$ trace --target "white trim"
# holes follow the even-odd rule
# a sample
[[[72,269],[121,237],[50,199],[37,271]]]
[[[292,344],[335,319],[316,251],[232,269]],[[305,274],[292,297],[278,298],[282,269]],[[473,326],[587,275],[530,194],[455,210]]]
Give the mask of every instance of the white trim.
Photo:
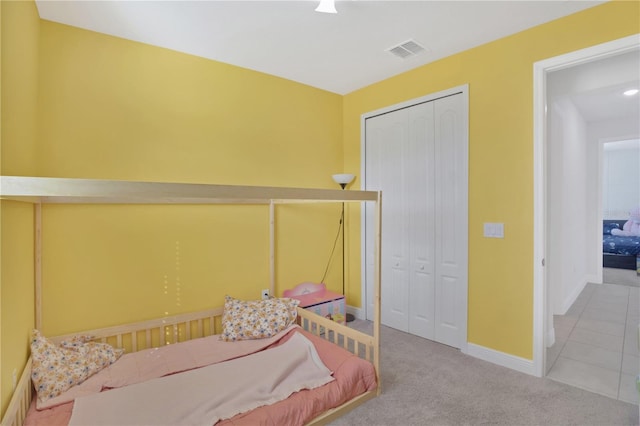
[[[597,274],[594,275],[592,274],[587,274],[585,277],[586,284],[587,283],[602,284],[602,266],[600,262],[600,269],[601,273],[599,278]],[[600,255],[600,258],[602,258],[602,255]],[[602,244],[600,244],[601,248]]]
[[[361,239],[360,243],[361,259],[361,311],[362,319],[367,319],[368,301],[366,297],[366,287],[367,267],[366,250],[365,250],[367,238],[366,237],[366,208],[362,205],[360,211],[361,212],[360,227],[360,233]],[[365,145],[366,137],[365,126],[366,122],[363,115],[361,117],[361,127],[360,132],[361,138],[360,155],[361,159],[360,174],[360,189],[365,188]]]
[[[593,282],[602,284],[603,283],[603,238],[603,221],[604,217],[603,210],[603,180],[604,142],[601,140],[598,141],[598,150],[597,155],[598,167],[597,174],[598,172],[597,191],[597,201],[598,205],[597,218],[597,230],[596,243],[598,244],[597,251],[598,259],[602,259],[598,264],[596,271],[596,276]]]
[[[534,370],[534,365],[533,361],[495,350],[471,343],[467,343],[468,350],[467,354],[474,357],[485,361],[530,375],[535,375]]]
[[[545,270],[542,264],[545,254],[545,217],[546,213],[545,198],[545,160],[544,156],[546,139],[546,73],[624,53],[640,48],[640,34],[630,36],[533,63],[533,110],[534,138],[533,142],[534,174],[534,216],[533,261],[534,271],[533,280],[533,374],[539,377],[543,377],[545,370],[545,356],[546,352],[545,337],[547,307]]]
[[[576,300],[580,294],[584,289],[589,279],[585,276],[582,280],[580,284],[573,290],[571,294],[567,296],[563,302],[562,300],[561,310],[560,308],[561,313],[558,315],[565,315],[566,313]],[[547,342],[547,348],[549,345]]]
[[[366,319],[365,315],[364,314],[364,309],[348,305],[347,304],[346,308],[346,312],[353,315],[357,319]]]
[[[544,215],[546,207],[545,198],[545,175],[544,146],[546,126],[546,74],[543,66],[539,62],[534,64],[533,100],[534,104],[533,111],[534,115],[533,119],[534,131],[533,156],[534,164],[533,168],[534,178],[534,210],[533,225],[534,229],[533,242],[533,281],[533,316],[533,359],[534,375],[540,377],[544,376],[544,369],[546,349],[544,338],[547,328],[545,312],[546,299],[547,295],[544,263],[545,249],[545,224]]]
[[[466,142],[465,147],[464,158],[465,164],[463,168],[466,197],[462,200],[462,204],[461,208],[464,213],[464,217],[465,227],[462,238],[466,249],[464,254],[465,258],[464,262],[466,265],[463,280],[466,284],[464,290],[465,295],[464,302],[465,306],[460,313],[461,318],[459,320],[461,324],[464,324],[464,335],[459,347],[460,351],[466,355],[468,352],[468,324],[469,288],[469,154],[470,150],[469,143],[469,84],[458,86],[462,91],[462,97],[464,116],[463,131]]]
[[[551,326],[547,333],[546,339],[546,346],[548,347],[552,347],[555,343],[555,328]]]
[[[437,99],[442,98],[460,93],[468,93],[469,89],[469,84],[464,84],[459,86],[458,86],[410,100],[395,104],[376,110],[365,113],[361,115],[361,126],[364,126],[366,119],[386,113],[413,106],[422,103],[433,101]],[[364,152],[365,134],[361,131],[361,154]],[[362,164],[364,167],[364,156],[361,155]],[[365,184],[361,179],[361,185]]]
[[[600,138],[598,141],[598,180],[597,184],[598,218],[597,234],[598,254],[598,258],[603,260],[603,222],[604,218],[603,209],[603,178],[604,148],[607,143],[628,140],[634,140],[640,138],[640,135],[636,134],[629,134],[615,137]],[[598,265],[596,276],[592,277],[591,278],[590,282],[601,284],[604,282],[603,277],[604,272],[603,261],[600,261]]]

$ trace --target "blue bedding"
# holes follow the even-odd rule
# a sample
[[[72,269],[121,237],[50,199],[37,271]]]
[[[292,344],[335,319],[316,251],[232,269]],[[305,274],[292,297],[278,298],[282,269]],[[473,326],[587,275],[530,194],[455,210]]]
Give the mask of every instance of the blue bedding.
[[[615,236],[608,234],[610,235],[603,235],[603,252],[606,253],[616,254],[632,256],[636,256],[640,254],[640,237],[635,237]]]
[[[614,254],[628,256],[636,256],[640,255],[640,237],[636,236],[615,236],[610,234],[613,229],[622,229],[626,220],[603,220],[603,254]]]

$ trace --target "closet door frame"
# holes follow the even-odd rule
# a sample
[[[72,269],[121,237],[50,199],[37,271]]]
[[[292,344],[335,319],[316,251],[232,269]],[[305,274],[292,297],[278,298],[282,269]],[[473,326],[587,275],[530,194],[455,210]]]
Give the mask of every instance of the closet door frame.
[[[467,353],[468,327],[467,321],[468,317],[468,218],[468,174],[469,164],[468,160],[469,150],[469,119],[468,115],[469,107],[469,87],[467,83],[456,87],[433,93],[362,114],[361,119],[361,173],[363,177],[360,181],[361,189],[365,190],[366,164],[366,120],[371,117],[446,97],[458,94],[462,95],[463,109],[463,121],[462,125],[466,148],[463,154],[466,162],[464,169],[465,176],[463,178],[467,183],[467,195],[462,201],[461,210],[464,211],[466,229],[463,233],[466,237],[465,244],[467,248],[466,257],[466,268],[464,280],[464,288],[461,292],[458,302],[461,306],[458,320],[463,326],[460,347],[461,352]],[[368,276],[367,259],[367,237],[366,233],[367,227],[366,209],[362,208],[361,213],[361,299],[362,318],[366,318],[369,307],[367,295],[367,280]],[[382,196],[384,204],[384,192]]]

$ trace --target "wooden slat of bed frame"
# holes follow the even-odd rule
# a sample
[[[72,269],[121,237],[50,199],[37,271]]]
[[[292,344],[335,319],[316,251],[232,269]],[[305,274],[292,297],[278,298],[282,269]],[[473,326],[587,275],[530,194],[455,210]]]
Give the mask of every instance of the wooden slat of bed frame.
[[[165,334],[162,329],[161,329],[158,334],[159,334],[160,344],[160,346],[164,346],[166,344],[165,339]]]
[[[72,337],[79,334],[89,334],[95,336],[95,339],[104,342],[108,342],[118,348],[125,347],[128,351],[133,352],[143,349],[153,347],[153,341],[154,329],[158,334],[160,345],[193,339],[207,335],[215,334],[215,330],[213,326],[206,330],[199,331],[198,336],[193,336],[190,332],[187,339],[187,333],[184,333],[184,339],[179,339],[179,327],[189,328],[192,321],[204,321],[209,320],[211,325],[215,323],[215,317],[222,317],[223,307],[203,311],[183,314],[124,325],[109,327],[100,329],[54,337],[49,340],[57,344],[61,341]],[[142,347],[138,344],[137,333],[145,333],[145,346]],[[168,330],[173,336],[172,342],[168,342],[165,334]],[[126,347],[126,335],[130,335],[129,343],[131,347]]]
[[[32,399],[33,388],[31,384],[31,358],[29,358],[17,384],[14,393],[1,422],[2,426],[19,426],[23,425]]]
[[[354,354],[371,362],[375,365],[378,358],[378,345],[373,336],[371,336],[318,315],[302,308],[298,307],[299,324],[304,329],[319,337],[332,342],[340,346]],[[365,347],[364,356],[361,355],[359,348],[361,344]]]

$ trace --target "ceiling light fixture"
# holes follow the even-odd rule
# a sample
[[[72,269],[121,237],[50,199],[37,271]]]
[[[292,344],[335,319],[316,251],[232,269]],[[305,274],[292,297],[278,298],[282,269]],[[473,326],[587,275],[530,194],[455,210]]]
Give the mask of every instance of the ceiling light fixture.
[[[622,93],[627,96],[631,96],[635,95],[640,91],[637,89],[631,89],[626,91]]]
[[[315,11],[325,13],[329,13],[336,14],[337,12],[336,8],[335,7],[335,0],[320,0],[320,2],[318,6],[315,10]]]

